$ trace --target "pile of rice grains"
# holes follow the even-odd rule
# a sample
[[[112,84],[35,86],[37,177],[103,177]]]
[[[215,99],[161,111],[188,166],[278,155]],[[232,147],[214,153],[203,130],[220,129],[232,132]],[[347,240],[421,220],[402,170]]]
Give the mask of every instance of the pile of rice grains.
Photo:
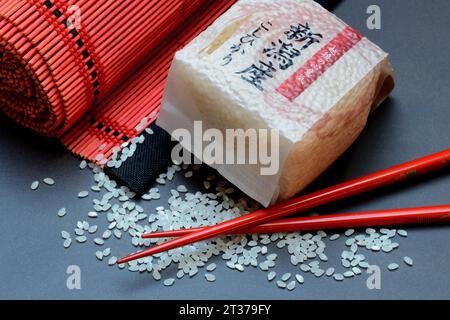
[[[68,249],[74,244],[82,244],[92,241],[98,249],[93,255],[97,260],[110,266],[128,270],[132,272],[150,273],[157,282],[163,279],[164,270],[173,265],[177,268],[176,278],[192,277],[201,272],[206,282],[216,281],[215,269],[217,260],[216,256],[220,256],[230,270],[241,272],[250,267],[257,268],[267,273],[266,278],[278,288],[291,291],[305,282],[304,274],[311,273],[313,278],[325,277],[338,281],[359,276],[365,273],[370,264],[363,252],[375,252],[389,253],[399,248],[398,237],[407,237],[406,230],[384,229],[376,230],[371,228],[359,233],[352,229],[346,231],[341,235],[336,233],[328,234],[323,231],[307,233],[279,233],[267,235],[240,235],[228,236],[198,243],[120,265],[116,264],[117,260],[107,242],[114,238],[131,243],[138,251],[167,239],[143,239],[139,237],[144,233],[208,226],[254,211],[259,207],[257,203],[235,192],[232,186],[213,175],[205,176],[201,191],[191,191],[184,185],[174,186],[175,175],[183,175],[188,180],[204,174],[199,165],[172,164],[157,180],[157,185],[139,199],[127,188],[108,178],[99,166],[82,161],[79,169],[89,169],[93,172],[95,184],[89,190],[83,190],[78,193],[78,198],[83,200],[93,194],[92,211],[86,213],[86,218],[77,222],[72,231],[61,231],[64,248]],[[121,163],[131,156],[144,139],[142,135],[114,151],[114,156],[105,165],[118,168]],[[342,262],[338,265],[330,261],[326,251],[327,244],[338,240],[340,236],[344,238],[340,258]],[[296,266],[296,274],[275,272],[278,254],[289,254],[292,265]],[[400,266],[411,267],[414,263],[410,257],[406,257],[381,268],[391,271],[399,270]],[[160,200],[162,192],[168,195],[167,205],[144,209],[143,203]],[[95,222],[99,219],[107,219],[107,228],[101,230]],[[167,288],[175,283],[175,278],[165,278],[162,282]],[[68,213],[65,207],[56,212],[58,217],[63,218]],[[54,185],[55,181],[49,177],[42,181],[48,185]],[[39,181],[34,181],[30,188],[35,191],[39,188]],[[102,159],[101,147],[97,159]]]

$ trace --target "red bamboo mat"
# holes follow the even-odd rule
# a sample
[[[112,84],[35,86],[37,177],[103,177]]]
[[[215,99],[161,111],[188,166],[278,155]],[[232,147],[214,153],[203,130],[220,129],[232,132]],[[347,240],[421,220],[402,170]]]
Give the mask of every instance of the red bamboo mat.
[[[212,1],[198,0],[142,0],[138,1],[124,0],[75,0],[71,1],[51,0],[2,0],[0,4],[0,109],[19,123],[44,135],[58,137],[67,148],[77,154],[94,162],[100,148],[107,159],[115,148],[139,135],[157,117],[166,79],[174,54],[207,27],[233,4],[236,0],[216,0]],[[80,28],[75,28],[67,21],[73,21],[73,4],[80,12]]]

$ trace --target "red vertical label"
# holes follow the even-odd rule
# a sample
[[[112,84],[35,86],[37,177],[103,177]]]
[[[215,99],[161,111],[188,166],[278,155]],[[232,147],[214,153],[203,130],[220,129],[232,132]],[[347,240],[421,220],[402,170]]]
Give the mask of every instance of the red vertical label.
[[[333,39],[310,59],[297,71],[288,79],[279,86],[276,91],[291,101],[295,99],[300,95],[343,56],[347,52],[362,40],[362,35],[357,31],[350,27],[347,27]]]

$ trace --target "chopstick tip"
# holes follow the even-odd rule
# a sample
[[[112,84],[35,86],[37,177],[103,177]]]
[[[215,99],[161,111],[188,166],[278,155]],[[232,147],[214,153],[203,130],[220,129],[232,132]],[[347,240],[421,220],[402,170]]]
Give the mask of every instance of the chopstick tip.
[[[119,265],[120,265],[124,264],[128,262],[125,256],[124,258],[122,258],[118,260],[117,260],[116,264]]]
[[[129,262],[135,260],[146,257],[141,253],[143,252],[137,252],[139,253],[132,254],[124,257],[118,260],[117,261],[116,265],[121,265]]]

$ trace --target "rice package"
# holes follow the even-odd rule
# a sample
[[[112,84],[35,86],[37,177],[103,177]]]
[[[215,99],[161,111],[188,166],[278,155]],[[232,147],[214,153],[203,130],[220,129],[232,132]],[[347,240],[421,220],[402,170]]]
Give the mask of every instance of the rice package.
[[[265,206],[293,197],[314,180],[352,144],[366,125],[370,113],[386,99],[394,87],[394,77],[387,53],[364,37],[357,31],[312,0],[240,0],[210,27],[176,54],[169,76],[158,124],[178,140],[182,146],[196,157],[219,171],[222,175],[248,195]],[[190,133],[189,140],[180,130]],[[247,152],[243,155],[240,151],[243,146]]]

